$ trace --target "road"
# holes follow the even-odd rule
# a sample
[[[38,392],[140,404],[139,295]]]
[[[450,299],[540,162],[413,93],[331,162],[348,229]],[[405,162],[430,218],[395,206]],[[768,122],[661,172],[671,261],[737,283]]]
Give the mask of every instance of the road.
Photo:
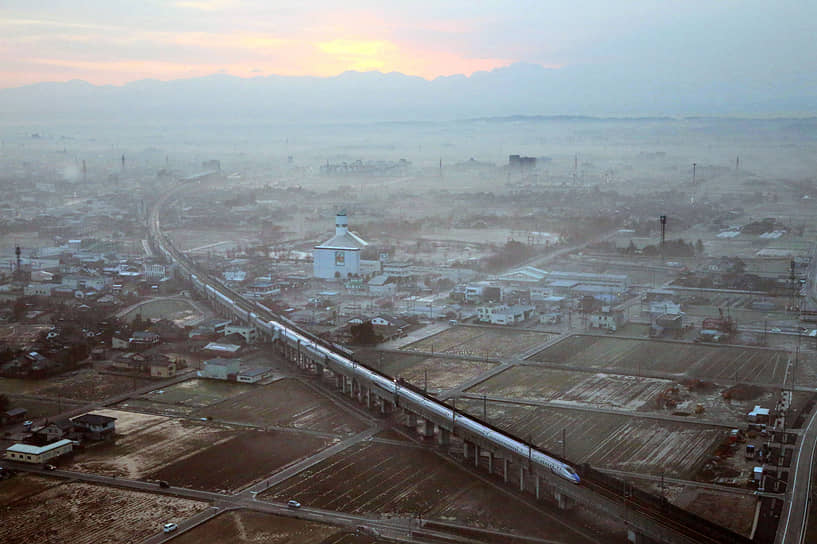
[[[224,511],[234,509],[241,509],[329,524],[344,527],[356,527],[362,525],[376,529],[382,536],[392,536],[405,541],[423,542],[411,536],[412,529],[417,526],[417,520],[412,517],[397,517],[386,519],[365,516],[308,507],[292,508],[285,503],[257,500],[255,493],[241,493],[237,495],[231,495],[172,486],[163,488],[153,482],[112,477],[89,473],[60,470],[50,471],[18,463],[8,463],[12,469],[52,477],[100,485],[104,485],[137,491],[161,494],[212,503],[210,507],[184,521],[166,520],[177,524],[179,528],[174,532],[167,534],[160,532],[143,541],[143,544],[159,544],[206,521]]]
[[[801,435],[790,473],[791,489],[788,493],[788,504],[784,506],[777,532],[776,542],[780,544],[801,544],[805,542],[806,530],[808,524],[810,495],[812,486],[815,455],[817,448],[817,409],[815,409]],[[815,245],[811,255],[807,277],[807,296],[817,303],[817,245]]]

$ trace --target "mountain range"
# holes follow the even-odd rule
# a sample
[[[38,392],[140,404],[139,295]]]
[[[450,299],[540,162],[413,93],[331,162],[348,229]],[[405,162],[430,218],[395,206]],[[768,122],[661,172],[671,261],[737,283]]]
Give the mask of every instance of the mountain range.
[[[813,115],[817,110],[817,96],[797,81],[777,82],[773,85],[751,85],[744,82],[681,82],[599,70],[580,66],[555,69],[520,63],[486,72],[442,77],[430,80],[394,72],[346,72],[334,77],[278,76],[243,78],[222,74],[170,81],[140,80],[120,86],[94,85],[80,80],[42,83],[0,90],[0,116],[9,121],[43,121],[48,119],[169,120],[223,120],[276,122],[397,121],[445,120],[514,115],[662,116],[703,115]]]

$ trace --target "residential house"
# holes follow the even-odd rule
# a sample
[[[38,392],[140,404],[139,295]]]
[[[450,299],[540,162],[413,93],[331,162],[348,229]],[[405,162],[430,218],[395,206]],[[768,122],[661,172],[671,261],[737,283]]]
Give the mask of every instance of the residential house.
[[[116,418],[111,417],[98,414],[89,413],[70,419],[73,425],[75,430],[83,435],[86,439],[98,441],[108,439],[113,437],[115,433],[115,424]]]

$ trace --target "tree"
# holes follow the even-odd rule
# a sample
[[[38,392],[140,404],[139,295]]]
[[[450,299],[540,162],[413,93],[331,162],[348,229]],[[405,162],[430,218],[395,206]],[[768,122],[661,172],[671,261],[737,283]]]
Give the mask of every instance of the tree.
[[[366,321],[358,325],[351,325],[350,330],[352,337],[352,343],[360,345],[371,345],[376,344],[380,341],[380,337],[375,333],[373,325],[371,321]]]

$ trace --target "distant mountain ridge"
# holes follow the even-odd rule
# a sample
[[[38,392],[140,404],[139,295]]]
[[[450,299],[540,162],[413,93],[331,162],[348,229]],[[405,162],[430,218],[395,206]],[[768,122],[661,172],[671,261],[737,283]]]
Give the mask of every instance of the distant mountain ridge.
[[[778,114],[798,116],[817,112],[817,97],[793,93],[770,96],[735,83],[682,86],[675,93],[667,91],[666,82],[647,80],[628,81],[627,85],[620,84],[612,72],[601,73],[586,67],[552,69],[530,64],[515,64],[487,72],[439,77],[431,81],[395,72],[345,72],[335,77],[273,76],[245,78],[219,74],[196,78],[165,81],[146,79],[119,86],[98,86],[79,80],[57,83],[41,83],[0,90],[0,116],[10,121],[23,120],[106,118],[111,120],[148,119],[176,120],[183,119],[289,122],[312,121],[438,120],[507,118],[515,115],[557,117],[629,117],[656,118],[691,115],[761,115]]]

